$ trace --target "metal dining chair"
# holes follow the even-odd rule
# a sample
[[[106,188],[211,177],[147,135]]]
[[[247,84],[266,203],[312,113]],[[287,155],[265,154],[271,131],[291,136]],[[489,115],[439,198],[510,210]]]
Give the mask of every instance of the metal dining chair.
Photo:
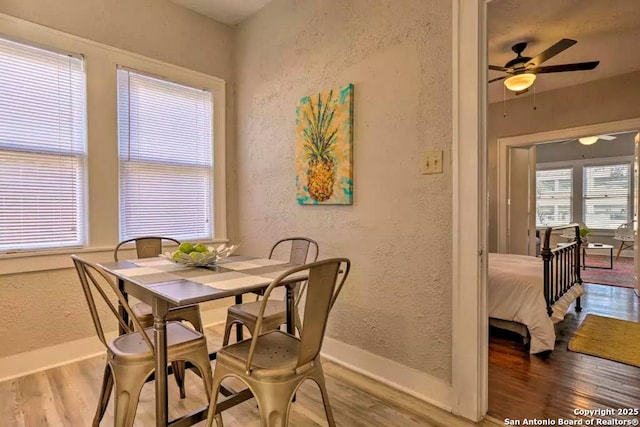
[[[292,237],[279,240],[273,245],[269,255],[269,260],[283,253],[289,252],[289,263],[302,265],[308,262],[310,249],[312,249],[311,260],[316,261],[319,254],[319,248],[317,242],[305,237]],[[239,324],[246,326],[254,336],[256,329],[257,317],[261,304],[259,295],[255,302],[237,304],[228,308],[227,317],[223,341],[223,346],[228,344],[231,332],[233,326]],[[286,300],[270,300],[266,307],[262,326],[264,331],[275,329],[286,323]],[[297,282],[293,288],[296,311],[294,316],[298,330],[302,329],[297,307],[304,292],[305,286],[304,282]],[[287,245],[290,245],[290,250],[287,250]]]
[[[126,299],[110,275],[97,265],[71,255],[74,262],[98,337],[107,350],[107,359],[97,408],[92,425],[97,427],[104,415],[112,390],[115,384],[114,405],[115,409],[114,424],[119,427],[133,426],[140,392],[147,379],[155,371],[155,345],[149,335],[154,333],[152,328],[144,328],[134,314]],[[179,322],[169,322],[166,329],[168,346],[167,361],[189,361],[199,370],[209,399],[212,388],[211,369],[205,336]],[[106,340],[100,314],[106,312],[97,308],[95,295],[97,294],[117,319],[120,325],[126,332],[109,342]],[[136,328],[135,332],[126,321],[112,300],[114,295]]]
[[[115,261],[119,261],[119,253],[127,243],[135,243],[137,258],[148,258],[155,257],[161,254],[163,250],[163,242],[170,242],[179,245],[179,241],[173,238],[156,236],[145,236],[130,239],[120,242],[116,247],[114,251],[114,257]],[[179,307],[170,308],[167,317],[167,321],[186,321],[190,323],[196,331],[203,333],[203,327],[199,308],[197,304]],[[154,320],[151,306],[143,302],[138,302],[132,306],[133,313],[138,319],[143,328],[152,327]],[[181,399],[186,396],[184,384],[185,368],[183,362],[176,362],[173,364],[174,376],[179,388]]]
[[[329,314],[342,288],[350,270],[350,261],[345,258],[334,258],[316,262],[293,268],[282,274],[272,282],[266,290],[258,312],[256,331],[261,329],[271,292],[278,286],[297,273],[308,270],[307,297],[305,301],[304,320],[299,338],[276,329],[262,334],[254,334],[252,338],[224,347],[218,351],[216,365],[214,371],[212,394],[206,425],[212,427],[214,419],[218,427],[222,427],[222,418],[220,414],[216,415],[217,397],[223,380],[230,376],[240,379],[249,387],[258,402],[262,427],[287,426],[290,405],[295,392],[303,381],[310,378],[317,383],[320,389],[329,426],[334,427],[335,423],[330,405],[321,362],[320,352]]]

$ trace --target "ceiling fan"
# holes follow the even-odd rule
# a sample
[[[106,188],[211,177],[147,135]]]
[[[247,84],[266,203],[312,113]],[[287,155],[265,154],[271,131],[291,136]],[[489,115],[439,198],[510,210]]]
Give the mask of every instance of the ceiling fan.
[[[616,139],[616,136],[610,135],[593,135],[595,136],[590,136],[578,138],[578,142],[581,144],[586,145],[590,145],[594,144],[599,140],[606,140],[608,141]]]
[[[610,141],[616,139],[616,136],[612,135],[595,135],[591,136],[587,136],[578,138],[569,139],[561,143],[566,144],[573,141],[577,141],[581,144],[586,145],[590,145],[594,144],[599,140],[605,140]]]
[[[512,46],[512,50],[516,53],[517,57],[506,63],[504,67],[489,65],[489,70],[501,71],[506,72],[508,75],[489,80],[489,83],[505,79],[504,83],[506,88],[519,94],[527,92],[529,87],[534,83],[537,74],[587,70],[592,70],[598,66],[599,61],[577,63],[545,66],[540,65],[578,42],[570,39],[562,39],[541,53],[534,57],[521,56],[527,45],[527,42],[521,42]]]

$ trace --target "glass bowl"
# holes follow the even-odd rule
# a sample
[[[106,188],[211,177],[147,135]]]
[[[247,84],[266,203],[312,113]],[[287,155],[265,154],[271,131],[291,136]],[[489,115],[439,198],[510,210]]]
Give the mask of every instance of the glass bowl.
[[[167,252],[163,254],[166,257],[177,263],[189,266],[205,267],[215,265],[218,260],[230,256],[239,246],[239,244],[235,244],[227,247],[225,243],[216,248],[212,247],[207,247],[208,252],[198,252],[194,251],[190,253],[186,253],[179,251],[171,252]]]

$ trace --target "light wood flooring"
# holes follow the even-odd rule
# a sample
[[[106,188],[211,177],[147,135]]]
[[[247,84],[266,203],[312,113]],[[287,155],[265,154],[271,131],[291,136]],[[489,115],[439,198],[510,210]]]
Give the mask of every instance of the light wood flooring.
[[[0,383],[0,426],[60,426],[71,427],[80,426],[90,426],[96,405],[104,364],[104,357],[97,357]],[[328,361],[323,364],[334,415],[338,426],[382,426],[386,427],[471,426],[475,424],[454,416],[403,393]],[[327,426],[319,389],[312,381],[306,381],[300,389],[290,415],[290,426]],[[170,419],[184,414],[207,404],[201,379],[191,372],[187,372],[187,398],[179,399],[173,378],[169,378],[169,391]],[[260,422],[255,400],[252,399],[223,413],[225,427],[246,427],[259,426]],[[153,383],[148,383],[143,388],[136,418],[135,426],[154,426],[154,394]],[[206,330],[210,348],[220,347],[222,327],[213,327]],[[101,426],[113,426],[113,397]],[[481,425],[490,426],[495,425],[485,420]]]
[[[515,336],[495,330],[491,331],[489,349],[489,414],[498,419],[549,418],[576,418],[572,413],[574,408],[594,409],[603,408],[640,408],[640,368],[567,350],[567,346],[584,317],[589,313],[640,322],[640,299],[635,296],[632,289],[601,285],[585,284],[585,294],[582,298],[583,311],[577,314],[572,306],[564,321],[556,325],[556,349],[546,358],[530,355],[527,348]]]

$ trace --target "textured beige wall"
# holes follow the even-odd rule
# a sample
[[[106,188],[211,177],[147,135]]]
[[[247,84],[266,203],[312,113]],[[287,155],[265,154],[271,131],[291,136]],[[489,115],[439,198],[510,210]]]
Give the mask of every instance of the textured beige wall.
[[[332,314],[328,335],[450,382],[451,368],[451,254],[452,184],[449,155],[451,137],[452,90],[451,71],[452,20],[451,1],[395,0],[357,1],[319,0],[276,0],[236,29],[238,181],[238,211],[243,248],[250,253],[264,254],[275,239],[292,235],[306,235],[319,241],[321,257],[346,256],[353,261],[353,272]],[[350,206],[301,206],[296,203],[294,162],[295,106],[302,96],[348,83],[355,84],[354,143],[354,204]],[[420,152],[438,147],[445,150],[445,172],[441,175],[420,175]]]
[[[519,99],[511,99],[506,104],[506,117],[503,116],[505,108],[502,102],[490,104],[488,111],[488,186],[490,194],[489,205],[490,212],[489,235],[489,251],[497,251],[497,139],[510,136],[523,135],[621,120],[640,117],[640,71],[611,78],[537,94],[536,99],[537,110],[533,110],[533,97],[529,96]]]
[[[27,0],[3,0],[0,4],[0,12],[85,38],[211,75],[227,80],[227,125],[228,167],[231,172],[229,193],[233,193],[233,172],[235,165],[233,135],[233,98],[232,29],[189,11],[166,0],[59,0],[55,1]],[[0,357],[87,337],[95,334],[75,271],[69,269],[46,272],[5,275],[0,275],[0,299],[3,303],[0,318]],[[229,212],[229,237],[235,240],[237,227],[236,216]]]

